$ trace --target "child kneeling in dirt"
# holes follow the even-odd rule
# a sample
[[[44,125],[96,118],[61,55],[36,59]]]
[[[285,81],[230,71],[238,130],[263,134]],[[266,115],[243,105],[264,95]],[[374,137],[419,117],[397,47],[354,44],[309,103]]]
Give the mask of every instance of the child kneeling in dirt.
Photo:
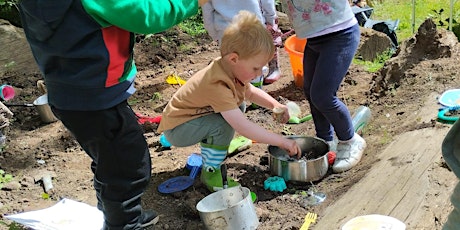
[[[248,100],[268,109],[281,108],[285,111],[284,116],[281,122],[287,122],[289,118],[287,107],[262,90],[252,85],[249,81],[261,75],[263,67],[272,59],[275,49],[272,37],[254,14],[247,11],[242,11],[234,17],[232,22],[225,31],[220,46],[221,57],[216,59],[209,65],[192,76],[173,96],[163,111],[162,119],[157,132],[163,132],[168,141],[175,147],[185,147],[200,143],[203,162],[201,181],[212,191],[216,191],[222,188],[222,179],[220,171],[220,166],[227,156],[228,147],[236,132],[259,143],[274,145],[284,149],[292,156],[300,157],[302,151],[295,141],[269,131],[248,120],[243,113],[244,101]],[[236,186],[240,184],[229,178],[228,183],[229,187]]]

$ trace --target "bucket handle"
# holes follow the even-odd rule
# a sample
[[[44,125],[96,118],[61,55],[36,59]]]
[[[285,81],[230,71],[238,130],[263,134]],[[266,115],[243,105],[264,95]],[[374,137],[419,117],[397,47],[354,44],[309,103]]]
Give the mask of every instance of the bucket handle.
[[[227,168],[225,164],[222,164],[221,167],[221,173],[223,185],[223,187],[225,190],[228,186],[227,175]]]

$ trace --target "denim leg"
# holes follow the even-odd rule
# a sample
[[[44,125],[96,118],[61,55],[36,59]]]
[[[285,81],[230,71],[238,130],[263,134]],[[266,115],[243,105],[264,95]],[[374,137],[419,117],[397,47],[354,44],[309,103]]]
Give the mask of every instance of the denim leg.
[[[352,138],[354,134],[354,130],[350,113],[347,107],[337,96],[337,92],[347,72],[355,53],[359,43],[360,35],[359,27],[357,25],[342,31],[331,34],[309,39],[305,48],[303,61],[304,75],[304,93],[309,103],[315,126],[317,136],[327,141],[331,141],[335,130],[335,132],[339,140],[348,140]]]
[[[55,114],[72,133],[83,148],[93,161],[91,167],[94,173],[94,183],[98,200],[98,208],[103,210],[105,221],[105,229],[140,229],[142,208],[141,203],[141,197],[151,177],[151,162],[149,150],[142,129],[138,124],[134,113],[125,102],[111,108],[99,111],[65,111],[52,108]]]

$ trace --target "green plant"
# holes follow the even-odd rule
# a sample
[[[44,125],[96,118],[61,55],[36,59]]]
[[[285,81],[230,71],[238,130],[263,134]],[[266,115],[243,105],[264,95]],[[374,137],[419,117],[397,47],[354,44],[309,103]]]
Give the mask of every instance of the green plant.
[[[13,25],[20,27],[21,23],[19,14],[19,10],[17,4],[19,0],[0,0],[0,19],[3,19],[8,21]]]
[[[13,178],[14,177],[10,174],[5,173],[5,171],[0,169],[0,190],[3,186],[5,182],[6,183],[10,182]]]
[[[437,23],[437,26],[447,29],[451,29],[454,34],[455,34],[457,38],[460,38],[460,30],[459,32],[460,25],[455,19],[453,16],[452,19],[448,16],[445,15],[448,14],[450,13],[448,12],[445,14],[443,13],[447,12],[442,8],[438,10],[432,10],[432,11],[434,14],[434,16],[432,16],[433,20]],[[448,28],[451,26],[452,26],[452,28]]]
[[[375,72],[379,71],[384,65],[387,60],[391,58],[394,52],[390,49],[387,49],[389,50],[383,52],[376,57],[373,62],[369,61],[364,61],[359,59],[355,59],[354,58],[353,63],[364,66],[366,70],[366,71],[374,73]]]
[[[0,7],[4,8],[5,9],[11,9],[12,6],[17,5],[15,4],[19,1],[15,0],[0,0]]]
[[[186,52],[192,50],[194,46],[185,44],[182,44],[179,46],[179,50],[182,52]],[[195,46],[197,45],[195,44],[194,44]]]
[[[161,100],[162,98],[162,96],[160,92],[155,92],[152,97],[151,100],[152,101]]]
[[[41,194],[42,199],[46,200],[50,199],[50,195],[47,193],[45,192]]]
[[[16,62],[15,64],[15,61],[11,61],[11,62],[4,64],[4,68],[9,69],[10,69],[15,66]]]
[[[192,36],[200,36],[207,33],[203,25],[203,20],[201,10],[200,10],[198,14],[196,14],[188,19],[185,20],[179,24],[178,25],[179,29]]]
[[[443,27],[448,25],[449,19],[449,18],[443,20],[443,15],[444,9],[442,8],[438,10],[433,9],[432,11],[435,15],[432,17],[437,23],[437,25]]]
[[[0,224],[8,227],[8,230],[26,230],[28,229],[23,226],[15,222],[13,222],[9,224],[3,221],[0,221]]]
[[[129,99],[128,101],[128,105],[132,106],[140,102],[140,100],[138,99]]]

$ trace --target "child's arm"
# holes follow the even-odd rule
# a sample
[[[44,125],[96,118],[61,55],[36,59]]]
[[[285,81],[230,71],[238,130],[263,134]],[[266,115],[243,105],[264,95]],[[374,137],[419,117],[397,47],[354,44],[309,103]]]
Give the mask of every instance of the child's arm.
[[[269,131],[258,125],[248,120],[240,109],[237,108],[232,110],[226,111],[221,113],[223,117],[230,125],[235,131],[244,136],[250,139],[259,143],[263,143],[272,145],[277,146],[288,151],[290,156],[297,156],[299,159],[301,155],[301,149],[297,144],[295,140],[286,138],[282,136]]]
[[[128,31],[142,34],[157,33],[168,29],[197,13],[198,11],[199,4],[204,4],[207,0],[184,0],[180,1],[170,0],[107,0],[103,1],[93,0],[82,0],[82,4],[85,9],[98,23],[104,27],[114,25]]]
[[[252,85],[251,84],[247,91],[246,92],[245,97],[250,101],[258,105],[272,110],[275,108],[283,108],[285,111],[284,116],[285,114],[285,119],[283,119],[283,123],[287,122],[289,118],[289,115],[287,111],[287,106],[280,103],[270,95],[261,89],[256,87]]]
[[[260,0],[262,14],[265,20],[265,23],[271,25],[271,26],[275,26],[277,17],[276,9],[274,0]]]
[[[218,38],[218,34],[215,28],[214,21],[214,17],[215,11],[213,7],[212,2],[207,2],[206,4],[202,5],[202,9],[203,23],[204,27],[210,36],[214,41],[216,41],[220,38]]]

